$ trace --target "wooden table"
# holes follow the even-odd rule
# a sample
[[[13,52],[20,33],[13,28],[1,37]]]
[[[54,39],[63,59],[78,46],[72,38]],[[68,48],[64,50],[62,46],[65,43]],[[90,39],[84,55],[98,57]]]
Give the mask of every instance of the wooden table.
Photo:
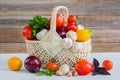
[[[10,71],[7,66],[7,62],[10,57],[16,56],[20,58],[24,61],[24,60],[28,55],[24,53],[8,54],[0,54],[0,77],[1,75],[0,80],[119,80],[120,78],[119,74],[120,68],[120,52],[110,52],[106,53],[108,52],[104,52],[102,53],[91,53],[91,55],[89,59],[90,62],[92,62],[93,58],[97,58],[101,64],[105,59],[108,59],[112,61],[114,65],[113,69],[110,71],[108,71],[112,74],[110,76],[100,75],[93,76],[90,74],[86,76],[69,77],[65,76],[54,76],[50,77],[46,76],[37,76],[34,74],[27,72],[24,68],[23,66],[21,70],[17,72],[13,71]]]

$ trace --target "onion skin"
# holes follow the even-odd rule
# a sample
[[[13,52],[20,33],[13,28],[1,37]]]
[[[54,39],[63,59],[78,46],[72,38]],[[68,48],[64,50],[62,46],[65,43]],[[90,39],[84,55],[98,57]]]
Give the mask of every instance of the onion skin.
[[[57,30],[57,32],[62,38],[66,38],[66,27],[65,26]]]
[[[41,62],[39,58],[34,56],[30,56],[26,58],[24,62],[24,65],[25,69],[31,73],[35,73],[39,71],[41,67]]]

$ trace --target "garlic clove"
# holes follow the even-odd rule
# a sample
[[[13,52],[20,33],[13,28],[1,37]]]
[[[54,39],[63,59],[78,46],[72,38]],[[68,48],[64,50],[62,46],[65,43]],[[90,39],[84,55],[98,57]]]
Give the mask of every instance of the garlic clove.
[[[80,24],[76,27],[78,27],[78,30],[84,29],[84,27]]]
[[[61,43],[62,47],[66,49],[68,49],[72,47],[73,43],[73,41],[69,38],[64,38]]]
[[[77,37],[76,32],[75,32],[71,30],[66,33],[66,37],[72,39],[73,41],[77,40]]]
[[[77,76],[78,74],[79,73],[75,70],[72,71],[73,76]]]
[[[77,52],[82,49],[82,44],[80,43],[75,42],[72,47],[71,50],[73,52]]]
[[[59,71],[61,71],[64,75],[68,73],[70,69],[68,65],[66,64],[64,64],[60,66]]]
[[[62,76],[63,74],[61,71],[57,70],[56,73],[57,76]]]
[[[75,70],[74,76],[78,76],[78,72],[76,71]]]
[[[67,74],[68,77],[71,77],[72,76],[72,72],[70,70]]]
[[[41,40],[45,35],[48,31],[47,29],[44,29],[42,30],[36,34],[36,38],[39,40]]]

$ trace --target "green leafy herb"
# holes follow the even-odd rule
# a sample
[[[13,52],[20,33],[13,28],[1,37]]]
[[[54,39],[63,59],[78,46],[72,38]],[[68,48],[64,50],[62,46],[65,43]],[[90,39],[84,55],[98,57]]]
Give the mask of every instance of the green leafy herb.
[[[34,15],[34,18],[28,21],[28,23],[31,27],[32,25],[33,31],[32,31],[34,38],[38,32],[39,32],[43,29],[47,28],[48,23],[48,19],[46,18],[44,18],[40,16],[36,15],[35,17]]]
[[[94,69],[92,73],[93,77],[95,75],[99,75],[97,74],[102,75],[112,75],[103,67],[99,67],[99,63],[97,59],[94,58],[93,61],[93,65]]]
[[[44,75],[51,76],[56,74],[56,72],[54,71],[52,71],[47,68],[46,71],[41,71],[37,72],[37,75],[40,76]]]
[[[41,76],[46,74],[46,72],[44,71],[40,71],[36,73],[38,74],[36,75]]]
[[[93,32],[92,29],[87,29],[88,32],[90,36],[91,36]]]

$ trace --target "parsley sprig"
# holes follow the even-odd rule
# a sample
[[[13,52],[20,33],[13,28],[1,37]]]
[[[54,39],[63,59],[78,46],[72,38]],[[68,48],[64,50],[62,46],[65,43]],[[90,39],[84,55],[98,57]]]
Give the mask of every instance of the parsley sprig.
[[[32,32],[34,37],[35,37],[37,33],[41,31],[43,29],[47,28],[48,23],[48,19],[46,18],[44,18],[40,16],[37,15],[32,18],[34,19],[29,20],[28,23],[33,29]]]
[[[51,70],[47,68],[45,71],[41,71],[37,72],[37,75],[40,76],[46,75],[49,76],[55,75],[57,73],[55,71],[51,71]]]

